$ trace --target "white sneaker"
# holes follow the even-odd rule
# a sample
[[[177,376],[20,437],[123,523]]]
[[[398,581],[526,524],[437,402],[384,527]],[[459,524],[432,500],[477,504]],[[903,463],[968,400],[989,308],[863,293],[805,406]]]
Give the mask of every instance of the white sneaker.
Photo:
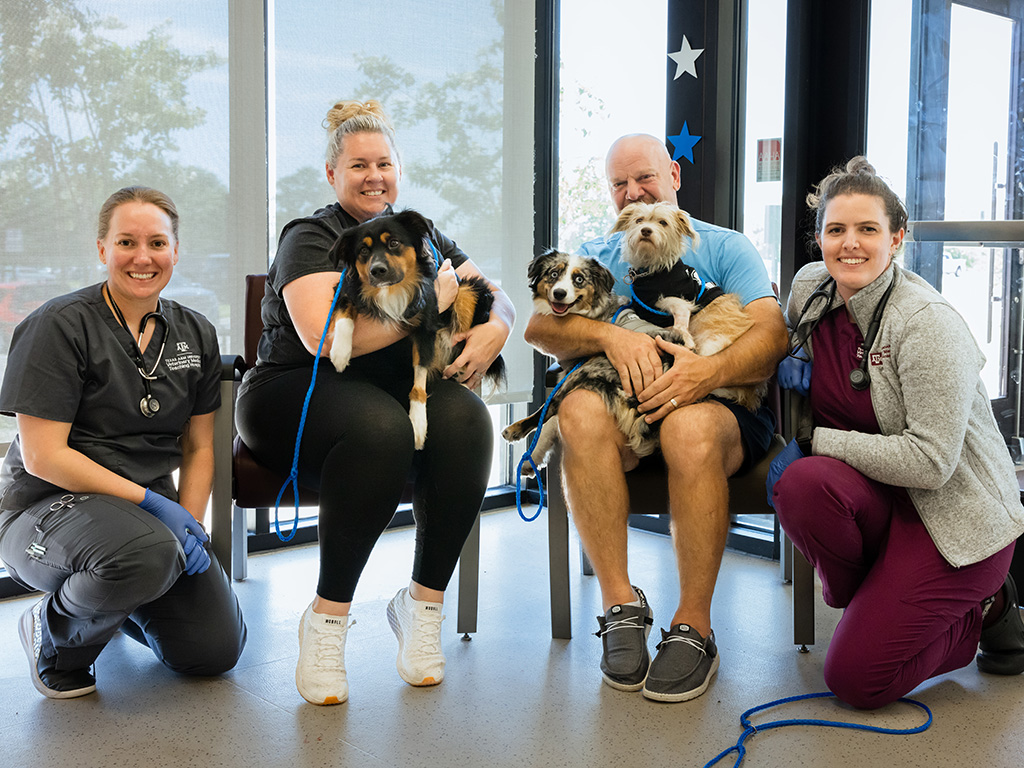
[[[426,686],[439,684],[443,680],[445,661],[440,644],[441,623],[445,617],[442,612],[443,604],[415,600],[409,594],[407,588],[402,588],[389,604],[387,610],[388,621],[398,640],[399,648],[397,659],[397,667],[400,677],[409,684],[415,686]]]
[[[344,656],[345,644],[350,621],[348,616],[339,617],[314,613],[311,604],[302,615],[299,628],[300,649],[295,676],[298,691],[306,701],[318,705],[340,704],[348,699],[348,687]]]

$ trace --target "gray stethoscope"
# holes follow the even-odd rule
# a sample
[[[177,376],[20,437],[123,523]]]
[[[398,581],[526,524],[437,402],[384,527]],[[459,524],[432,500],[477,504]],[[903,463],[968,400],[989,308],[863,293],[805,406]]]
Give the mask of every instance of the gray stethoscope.
[[[146,418],[153,418],[161,408],[161,404],[151,393],[151,382],[159,378],[154,374],[162,361],[164,350],[169,333],[169,326],[167,321],[160,310],[160,305],[158,299],[158,309],[143,316],[139,325],[139,335],[138,342],[132,337],[134,356],[133,360],[143,381],[146,393],[140,402],[140,411]],[[141,345],[146,326],[150,319],[154,320],[157,326],[162,326],[163,332],[161,343],[156,359],[152,367],[147,372],[141,350]],[[125,318],[115,301],[105,282],[103,287],[120,324],[131,333]]]
[[[861,353],[859,366],[850,372],[849,378],[852,388],[857,391],[862,391],[870,387],[870,379],[867,369],[869,359],[868,354],[877,336],[884,311],[895,282],[895,275],[875,308],[860,348]],[[810,357],[802,357],[800,353],[804,344],[811,336],[825,315],[836,295],[837,286],[834,278],[829,277],[818,286],[807,299],[797,322],[797,328],[799,329],[804,317],[815,300],[824,298],[826,310],[811,322],[807,330],[802,333],[798,332],[794,348],[790,350],[789,355],[804,362],[810,362]]]

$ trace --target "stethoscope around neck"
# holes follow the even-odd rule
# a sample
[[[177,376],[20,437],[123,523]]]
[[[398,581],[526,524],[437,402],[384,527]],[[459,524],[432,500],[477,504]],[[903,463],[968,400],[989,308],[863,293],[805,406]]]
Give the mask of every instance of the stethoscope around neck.
[[[138,332],[138,343],[134,338],[123,314],[116,302],[108,286],[104,283],[103,288],[118,321],[129,332],[132,342],[134,356],[133,360],[143,382],[145,390],[145,395],[140,402],[140,411],[146,418],[153,418],[161,408],[160,402],[151,393],[151,382],[157,380],[156,371],[162,361],[164,350],[169,333],[169,326],[167,321],[160,310],[159,298],[156,311],[147,313],[140,321]],[[147,372],[141,347],[147,324],[151,319],[155,321],[156,326],[162,326],[163,332],[161,342],[155,362]],[[154,337],[157,332],[154,327]]]
[[[869,352],[877,336],[884,311],[895,282],[895,274],[875,308],[860,347],[860,364],[849,373],[849,380],[853,390],[860,391],[868,389],[870,385],[870,377],[868,373]],[[824,317],[836,296],[837,286],[835,279],[830,276],[824,281],[810,294],[801,311],[797,324],[799,328],[807,312],[816,300],[825,299],[825,310],[813,321],[805,332],[799,333],[794,349],[790,350],[789,355],[806,362],[810,361],[810,357],[801,357],[800,351]]]

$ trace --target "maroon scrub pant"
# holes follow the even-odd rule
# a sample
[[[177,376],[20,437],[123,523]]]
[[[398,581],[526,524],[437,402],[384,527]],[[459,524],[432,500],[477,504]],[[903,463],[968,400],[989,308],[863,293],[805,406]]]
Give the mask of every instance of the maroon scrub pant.
[[[877,708],[901,698],[927,679],[968,665],[976,654],[981,630],[981,602],[998,591],[1009,569],[1014,548],[1012,544],[981,562],[959,568],[952,567],[939,553],[905,490],[871,480],[842,461],[813,455],[791,463],[774,488],[774,504],[781,525],[800,552],[814,565],[822,583],[824,600],[829,606],[845,609],[828,649],[824,671],[826,685],[842,700],[858,708]]]

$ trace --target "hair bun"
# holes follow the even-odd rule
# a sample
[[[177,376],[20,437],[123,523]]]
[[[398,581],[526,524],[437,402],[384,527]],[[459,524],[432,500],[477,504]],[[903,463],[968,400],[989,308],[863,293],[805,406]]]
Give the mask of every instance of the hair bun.
[[[851,158],[846,165],[846,172],[853,174],[860,173],[873,176],[877,175],[875,168],[868,161],[864,155]]]
[[[372,99],[365,102],[353,100],[339,101],[329,110],[323,122],[323,126],[328,132],[332,132],[347,121],[357,117],[369,115],[378,119],[384,123],[388,129],[393,131],[393,126],[379,101]]]

